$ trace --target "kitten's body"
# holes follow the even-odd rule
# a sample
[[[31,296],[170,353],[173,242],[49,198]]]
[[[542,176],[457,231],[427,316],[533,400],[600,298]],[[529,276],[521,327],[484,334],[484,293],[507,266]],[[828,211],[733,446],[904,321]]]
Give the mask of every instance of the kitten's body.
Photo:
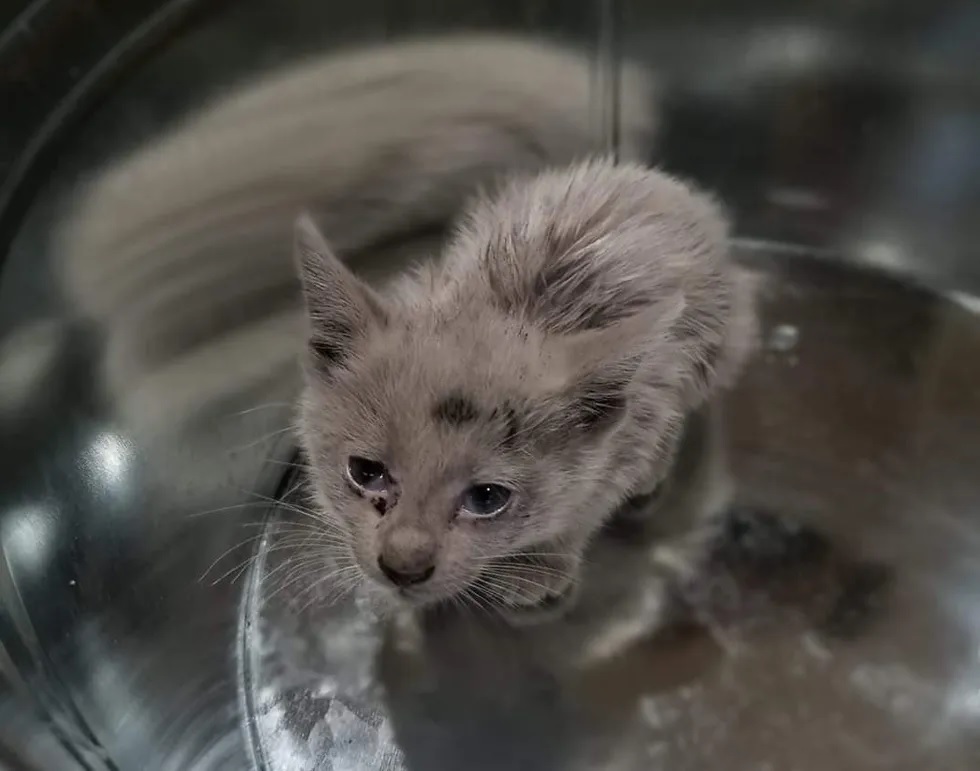
[[[666,475],[685,418],[736,374],[752,343],[754,326],[750,289],[729,260],[726,223],[711,201],[664,174],[635,165],[597,160],[512,181],[471,208],[443,255],[378,293],[361,283],[337,261],[309,218],[298,225],[297,256],[306,291],[311,337],[301,428],[321,510],[347,531],[355,561],[374,583],[411,602],[425,604],[473,591],[506,607],[533,605],[574,585],[587,542],[627,497],[652,490]],[[489,486],[506,490],[506,502],[489,516],[467,504],[472,492]],[[365,458],[373,465],[368,484],[361,473]]]
[[[674,257],[704,256],[656,265],[608,240],[613,231],[631,233],[636,189],[604,189],[605,166],[580,167],[578,175],[598,174],[599,207],[585,199],[544,212],[527,208],[529,191],[557,193],[570,179],[561,172],[510,188],[503,198],[477,209],[441,264],[399,281],[387,310],[399,309],[396,335],[375,337],[347,360],[375,370],[345,384],[312,369],[302,426],[325,516],[345,524],[365,572],[378,578],[375,542],[361,536],[379,527],[395,556],[430,546],[425,527],[392,528],[408,515],[444,517],[445,556],[427,589],[409,595],[422,603],[466,590],[489,564],[508,581],[482,590],[508,605],[529,604],[574,580],[584,543],[624,496],[654,488],[668,464],[681,420],[739,360],[750,329],[725,253],[723,228],[712,207],[674,184],[627,165],[640,188],[652,180],[665,197],[652,208],[666,228],[643,231],[671,246],[670,223],[690,214],[694,237]],[[183,461],[189,479],[198,465],[256,438],[233,410],[288,393],[302,322],[287,242],[297,209],[310,209],[345,259],[360,268],[433,257],[465,200],[506,171],[559,168],[604,148],[588,58],[539,43],[498,37],[467,37],[389,45],[312,61],[223,98],[96,179],[62,237],[63,274],[67,295],[106,333],[106,382],[131,430],[158,447],[169,469]],[[485,472],[540,496],[524,527],[507,533],[485,527],[479,540],[457,549],[447,508],[402,500],[381,520],[373,507],[353,506],[335,472],[349,442],[419,460],[412,483],[436,479],[490,436],[491,424],[510,450]],[[627,66],[621,80],[621,158],[638,159],[649,149],[655,111],[646,77]],[[544,275],[542,263],[591,233],[606,233],[597,266],[622,289],[634,284],[651,292],[623,302],[586,270]],[[649,347],[691,308],[707,314],[677,346]],[[355,327],[335,326],[324,336],[323,316],[317,321],[321,355]],[[570,414],[585,432],[589,441],[562,440]],[[305,249],[324,247],[307,227]],[[605,358],[638,343],[637,356]],[[635,311],[615,329],[599,327]],[[605,206],[621,224],[610,231]],[[327,295],[313,291],[311,307]],[[732,290],[725,308],[716,301]],[[709,358],[700,343],[717,348]]]

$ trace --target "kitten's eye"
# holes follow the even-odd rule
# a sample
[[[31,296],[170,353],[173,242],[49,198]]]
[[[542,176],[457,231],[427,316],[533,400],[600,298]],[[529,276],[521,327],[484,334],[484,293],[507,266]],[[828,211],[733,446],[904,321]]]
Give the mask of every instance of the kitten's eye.
[[[352,456],[348,459],[347,472],[348,476],[355,486],[369,492],[376,493],[383,492],[388,488],[389,477],[386,467],[382,463],[356,456]]]
[[[479,484],[471,487],[464,493],[461,504],[461,508],[464,513],[476,518],[488,518],[499,514],[508,504],[512,495],[511,491],[502,485],[494,484]]]

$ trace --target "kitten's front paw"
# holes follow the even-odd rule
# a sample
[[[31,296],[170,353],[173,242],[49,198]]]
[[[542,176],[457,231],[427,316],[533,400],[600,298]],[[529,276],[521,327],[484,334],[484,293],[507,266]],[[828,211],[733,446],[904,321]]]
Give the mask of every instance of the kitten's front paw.
[[[506,619],[516,624],[540,623],[560,616],[572,606],[578,595],[578,580],[581,562],[581,558],[575,555],[556,556],[527,553],[508,558],[489,567],[483,579],[486,594],[492,597]]]
[[[578,600],[579,592],[578,584],[570,581],[561,592],[556,594],[549,594],[541,598],[536,604],[528,605],[507,606],[501,609],[501,616],[509,623],[514,626],[531,626],[550,622],[561,618],[573,608]]]

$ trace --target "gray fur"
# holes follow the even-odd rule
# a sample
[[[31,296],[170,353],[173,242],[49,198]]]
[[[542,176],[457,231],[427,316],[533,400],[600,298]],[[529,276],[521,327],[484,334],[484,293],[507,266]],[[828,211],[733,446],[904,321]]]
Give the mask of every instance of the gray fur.
[[[289,255],[290,233],[297,210],[312,210],[342,254],[361,271],[386,271],[390,262],[403,266],[443,232],[473,192],[506,171],[566,163],[603,149],[590,56],[542,41],[501,35],[462,34],[363,47],[315,58],[246,84],[208,105],[90,181],[60,239],[61,267],[67,296],[106,332],[106,381],[132,421],[152,432],[169,430],[175,413],[199,412],[172,403],[190,393],[232,403],[245,382],[259,384],[287,369],[295,354],[289,334],[270,356],[255,356],[256,348],[299,319],[299,295]],[[627,158],[649,154],[656,114],[650,77],[630,65],[622,72],[622,154]],[[207,384],[200,372],[220,354],[223,372],[240,371],[242,376]]]
[[[399,542],[432,544],[435,572],[430,581],[399,591],[401,598],[422,605],[474,590],[505,606],[529,605],[563,592],[577,580],[582,553],[590,539],[628,495],[651,489],[664,477],[685,418],[735,377],[754,340],[751,290],[729,260],[726,220],[712,200],[659,171],[598,159],[530,176],[517,176],[471,206],[442,256],[376,291],[345,269],[308,216],[297,224],[297,262],[307,298],[310,340],[331,339],[335,345],[328,357],[314,344],[305,355],[306,390],[301,403],[301,433],[321,510],[348,534],[355,563],[380,588],[388,584],[376,565],[379,554],[397,553]],[[344,481],[345,460],[351,455],[382,461],[399,490],[383,515]],[[500,483],[515,491],[510,507],[493,520],[471,520],[459,514],[460,495],[475,483]]]

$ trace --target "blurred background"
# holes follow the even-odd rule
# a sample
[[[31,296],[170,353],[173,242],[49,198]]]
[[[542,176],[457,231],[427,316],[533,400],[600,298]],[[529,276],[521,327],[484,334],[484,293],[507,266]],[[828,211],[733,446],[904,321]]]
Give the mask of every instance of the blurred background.
[[[742,487],[843,524],[868,515],[855,544],[916,566],[912,606],[942,608],[905,635],[926,665],[921,690],[882,685],[867,710],[890,710],[904,697],[913,725],[940,714],[909,768],[976,768],[980,762],[980,482],[973,479],[980,454],[980,325],[980,3],[952,0],[496,0],[323,2],[319,0],[0,0],[0,769],[240,769],[260,765],[243,724],[238,639],[242,582],[209,580],[214,560],[227,556],[216,577],[244,563],[253,545],[246,540],[278,493],[291,451],[289,405],[297,383],[290,369],[295,322],[291,294],[250,294],[220,330],[198,329],[221,343],[168,359],[166,327],[120,329],[120,316],[93,311],[95,291],[113,282],[112,270],[75,295],[64,265],[65,227],[93,200],[91,181],[164,138],[212,101],[301,61],[404,38],[466,32],[512,33],[557,42],[581,51],[587,66],[580,74],[597,147],[610,149],[649,112],[649,141],[632,148],[646,160],[708,188],[726,204],[735,222],[736,250],[751,268],[775,277],[765,305],[767,358],[745,384],[733,426],[733,465]],[[624,63],[647,69],[654,84],[647,103],[631,102]],[[900,767],[845,748],[828,760],[841,768]],[[745,768],[820,768],[781,762],[747,749]],[[123,195],[152,197],[151,173]],[[908,732],[889,721],[866,742]],[[891,643],[896,662],[908,664],[910,650]],[[158,306],[176,320],[182,315],[177,304]],[[141,298],[127,283],[129,305]]]

